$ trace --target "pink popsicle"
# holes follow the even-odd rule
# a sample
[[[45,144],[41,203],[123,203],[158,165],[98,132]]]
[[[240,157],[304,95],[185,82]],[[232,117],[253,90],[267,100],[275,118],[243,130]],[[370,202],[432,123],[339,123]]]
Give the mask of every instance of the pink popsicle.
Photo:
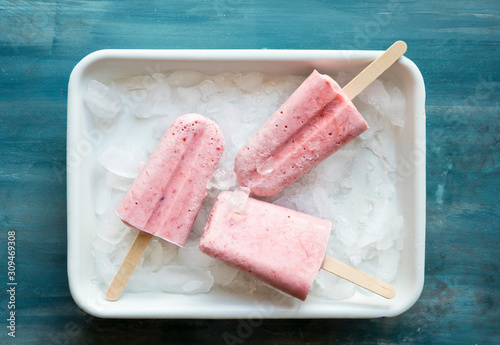
[[[325,257],[326,247],[332,226],[330,221],[322,219],[257,200],[249,198],[243,213],[239,214],[231,207],[231,192],[221,192],[214,205],[200,243],[201,251],[234,267],[241,270],[270,285],[304,301]]]
[[[240,183],[250,188],[253,194],[261,196],[270,196],[277,193],[312,169],[318,164],[368,128],[364,119],[338,85],[332,78],[314,71],[239,151],[235,161],[235,170]]]
[[[322,268],[386,298],[394,298],[395,292],[392,287],[369,276],[326,255],[326,248],[332,226],[330,221],[319,218],[254,199],[249,198],[243,211],[235,209],[232,204],[232,192],[220,192],[214,205],[200,243],[200,248],[202,252],[246,273],[284,292],[301,300],[305,300],[310,290],[318,271]]]
[[[235,171],[239,182],[250,189],[253,194],[260,196],[273,196],[308,172],[320,163],[367,129],[368,125],[352,103],[352,99],[403,55],[406,50],[406,44],[399,40],[360,73],[343,89],[329,76],[320,74],[315,70],[311,74],[240,150],[235,161]]]
[[[161,141],[144,166],[140,171],[138,176],[115,212],[125,224],[139,230],[138,235],[106,293],[108,299],[112,301],[117,300],[153,236],[157,236],[182,247],[186,242],[198,212],[207,193],[207,183],[211,178],[216,169],[224,148],[224,140],[222,132],[216,123],[198,114],[187,114],[178,118],[167,131]]]
[[[139,230],[147,232],[183,247],[187,240],[190,231],[207,191],[206,185],[215,171],[223,151],[224,143],[222,132],[216,123],[198,114],[188,114],[180,117],[172,124],[155,150],[150,157],[117,209],[116,213],[124,223]]]

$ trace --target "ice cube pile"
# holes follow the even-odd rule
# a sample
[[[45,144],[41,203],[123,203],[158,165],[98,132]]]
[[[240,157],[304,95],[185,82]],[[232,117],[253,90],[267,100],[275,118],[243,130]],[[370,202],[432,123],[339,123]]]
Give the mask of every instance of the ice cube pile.
[[[125,289],[129,292],[144,292],[161,291],[186,294],[205,293],[217,288],[237,294],[269,293],[273,290],[267,285],[203,254],[198,245],[215,198],[221,190],[237,190],[236,203],[244,203],[248,191],[237,184],[234,169],[234,159],[239,149],[304,80],[304,76],[272,76],[256,71],[248,73],[227,72],[208,76],[197,71],[180,70],[161,73],[133,76],[105,83],[95,80],[89,81],[84,100],[95,123],[95,135],[101,139],[94,149],[97,163],[94,173],[97,181],[94,185],[96,238],[93,242],[92,251],[95,263],[93,282],[106,289],[124,258],[136,235],[136,230],[127,228],[114,213],[138,172],[169,126],[177,117],[190,112],[202,114],[218,123],[224,132],[226,147],[218,169],[207,186],[209,192],[198,215],[186,247],[180,248],[158,238],[153,239]],[[397,192],[397,139],[404,124],[406,104],[401,90],[391,81],[376,80],[355,99],[354,103],[367,122],[370,128],[310,172],[275,196],[260,199],[315,216],[331,220],[334,225],[326,254],[389,283],[397,278],[405,223],[400,207],[400,196]],[[364,291],[352,284],[325,272],[320,271],[310,294],[332,299],[345,299]],[[333,76],[342,87],[355,76],[343,72]]]

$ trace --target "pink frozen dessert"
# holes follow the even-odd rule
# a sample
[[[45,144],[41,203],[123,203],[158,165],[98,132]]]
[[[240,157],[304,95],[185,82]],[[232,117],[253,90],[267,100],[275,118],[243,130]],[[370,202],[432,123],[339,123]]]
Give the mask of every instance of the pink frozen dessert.
[[[251,198],[242,203],[241,198],[234,196],[238,193],[226,191],[220,193],[214,205],[200,242],[200,248],[202,252],[250,275],[292,296],[304,301],[308,294],[319,270],[323,269],[387,299],[395,298],[396,290],[391,286],[325,254],[332,227],[332,222]]]
[[[135,268],[152,238],[156,236],[182,247],[186,242],[199,210],[207,193],[207,183],[215,172],[223,151],[224,141],[222,132],[216,123],[199,114],[187,114],[178,118],[170,127],[142,169],[116,211],[117,215],[125,224],[138,230],[137,236],[118,271],[107,290],[106,295],[109,301],[116,301],[120,296]]]
[[[238,152],[235,162],[235,171],[239,182],[243,185],[249,187],[252,193],[259,196],[270,196],[276,194],[308,172],[324,160],[367,129],[368,125],[339,85],[329,76],[320,74],[315,70],[296,90],[288,99],[249,140]]]
[[[232,193],[227,191],[220,193],[214,205],[200,243],[200,248],[202,252],[246,273],[280,290],[301,300],[305,300],[314,280],[324,261],[326,249],[332,226],[330,221],[318,218],[251,198],[247,200],[246,207],[240,212],[232,206]]]
[[[198,212],[207,193],[207,183],[211,178],[216,169],[224,148],[224,138],[221,130],[215,122],[199,114],[187,114],[178,118],[167,131],[134,182],[116,211],[123,222],[132,227],[159,237],[182,247],[186,242]]]

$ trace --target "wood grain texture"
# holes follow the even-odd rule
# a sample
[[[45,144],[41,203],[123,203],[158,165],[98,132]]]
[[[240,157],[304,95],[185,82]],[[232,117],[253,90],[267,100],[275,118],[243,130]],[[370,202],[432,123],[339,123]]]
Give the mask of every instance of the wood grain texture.
[[[407,46],[405,42],[401,41],[397,41],[382,54],[357,75],[345,86],[342,89],[349,99],[354,99],[359,94],[381,75],[401,57],[406,52]]]
[[[500,192],[499,98],[500,64],[499,27],[500,3],[495,1],[368,1],[354,5],[351,1],[289,1],[285,3],[258,0],[172,1],[0,1],[0,165],[0,249],[0,267],[7,267],[6,232],[15,229],[17,238],[17,327],[15,340],[7,336],[5,320],[1,322],[0,344],[159,344],[224,343],[230,334],[237,344],[311,343],[379,344],[484,344],[499,343],[500,305],[499,265],[498,260],[500,228],[499,196]],[[415,62],[423,74],[427,93],[427,222],[425,285],[421,298],[409,311],[398,317],[387,319],[359,320],[256,320],[251,327],[248,320],[102,320],[83,313],[72,300],[68,287],[66,267],[66,189],[65,166],[67,82],[72,68],[91,51],[108,48],[236,48],[319,49],[385,49],[398,38],[409,44],[406,56]],[[2,288],[0,294],[1,320],[7,319],[6,289]]]
[[[359,286],[383,297],[389,299],[395,298],[396,293],[395,289],[388,284],[366,274],[336,259],[326,256],[325,261],[321,268],[344,279]]]
[[[139,261],[143,255],[153,236],[152,234],[139,231],[132,245],[124,259],[118,271],[112,281],[106,292],[106,296],[109,301],[117,301],[129,280]]]

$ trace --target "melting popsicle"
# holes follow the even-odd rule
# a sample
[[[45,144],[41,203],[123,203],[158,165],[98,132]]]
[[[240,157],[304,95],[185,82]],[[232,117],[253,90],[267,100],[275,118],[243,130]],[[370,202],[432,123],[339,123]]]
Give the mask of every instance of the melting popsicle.
[[[235,209],[232,203],[232,193],[227,191],[220,193],[214,205],[200,243],[200,248],[202,252],[246,273],[292,296],[304,301],[308,294],[318,271],[322,268],[386,298],[392,298],[396,295],[393,287],[326,255],[326,248],[332,226],[330,221],[322,219],[248,197],[244,210]]]
[[[224,148],[224,140],[222,132],[216,123],[198,114],[187,114],[178,118],[169,128],[155,150],[140,171],[138,176],[115,212],[125,224],[140,231],[129,252],[107,291],[107,298],[113,301],[118,299],[129,278],[153,236],[156,236],[182,247],[186,242],[198,212],[207,193],[206,186],[216,169]]]
[[[399,40],[342,89],[330,76],[320,74],[315,70],[311,74],[239,151],[235,160],[235,171],[239,182],[243,185],[249,187],[252,193],[259,196],[273,196],[308,172],[321,162],[367,129],[368,125],[352,103],[351,100],[403,55],[406,50],[406,44]]]

